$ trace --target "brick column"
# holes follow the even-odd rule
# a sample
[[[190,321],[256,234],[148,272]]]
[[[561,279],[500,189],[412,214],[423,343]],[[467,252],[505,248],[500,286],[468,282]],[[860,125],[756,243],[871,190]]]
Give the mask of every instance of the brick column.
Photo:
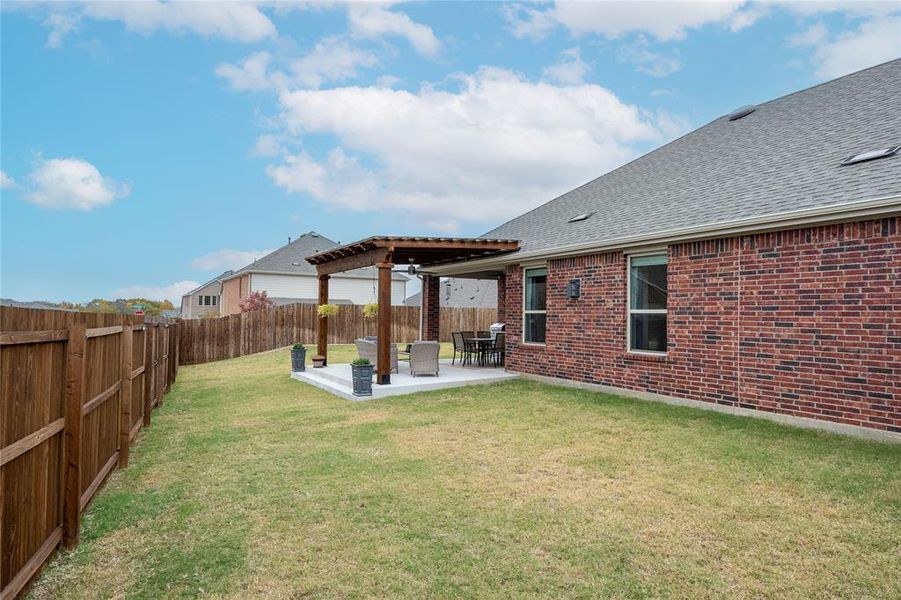
[[[501,323],[506,323],[506,274],[501,274],[497,281],[497,313],[496,322]]]
[[[424,340],[435,341],[439,341],[440,313],[440,289],[439,291],[440,277],[428,275],[423,275],[422,280],[421,307],[421,320],[422,324],[421,338]]]

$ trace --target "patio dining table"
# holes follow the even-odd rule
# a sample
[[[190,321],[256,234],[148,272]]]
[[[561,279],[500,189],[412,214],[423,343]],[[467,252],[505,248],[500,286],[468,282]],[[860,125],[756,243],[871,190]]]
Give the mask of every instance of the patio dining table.
[[[477,357],[477,362],[479,366],[487,366],[489,350],[493,349],[494,343],[494,337],[473,337],[464,339],[464,344],[468,344],[473,346]]]

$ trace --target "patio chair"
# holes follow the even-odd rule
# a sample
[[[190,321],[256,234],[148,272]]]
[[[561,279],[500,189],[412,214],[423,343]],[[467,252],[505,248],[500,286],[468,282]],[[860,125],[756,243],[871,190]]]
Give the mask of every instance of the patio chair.
[[[452,366],[455,362],[457,352],[461,355],[461,364],[465,364],[469,351],[466,345],[462,332],[452,332],[453,348]]]
[[[378,351],[377,342],[364,339],[356,339],[355,344],[359,357],[368,359],[370,363],[377,366],[378,356]],[[389,349],[391,365],[391,372],[398,373],[398,354],[396,345],[392,344]]]
[[[425,374],[439,375],[439,364],[438,359],[440,348],[440,344],[435,341],[418,341],[411,344],[410,357],[410,367],[411,375],[414,376]]]
[[[491,355],[494,361],[495,367],[503,366],[505,358],[505,333],[499,331],[495,336],[493,348],[491,350]]]
[[[475,331],[469,330],[471,331],[462,331],[461,333],[463,338],[465,339],[469,339],[475,337]]]
[[[491,335],[489,331],[477,331],[477,333],[476,337],[482,338],[486,338],[491,337]]]

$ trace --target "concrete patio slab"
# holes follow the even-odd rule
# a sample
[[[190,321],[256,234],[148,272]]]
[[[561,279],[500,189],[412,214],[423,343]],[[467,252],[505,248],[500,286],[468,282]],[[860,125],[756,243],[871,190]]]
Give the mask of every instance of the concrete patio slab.
[[[375,399],[426,391],[444,389],[471,385],[486,384],[512,380],[518,378],[518,374],[505,372],[503,368],[451,365],[450,359],[439,360],[439,377],[425,376],[413,377],[409,371],[409,365],[401,360],[399,367],[400,372],[391,374],[391,384],[385,385],[373,384],[373,396],[354,396],[352,392],[351,369],[350,364],[336,364],[317,369],[308,366],[306,371],[291,373],[292,378],[314,386],[346,399],[355,401]]]

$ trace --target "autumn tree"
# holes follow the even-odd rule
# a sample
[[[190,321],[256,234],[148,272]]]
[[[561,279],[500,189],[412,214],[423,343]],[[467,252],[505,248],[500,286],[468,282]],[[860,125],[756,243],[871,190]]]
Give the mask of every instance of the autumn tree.
[[[258,292],[253,292],[246,298],[240,301],[239,305],[241,312],[248,312],[272,307],[275,305],[274,301],[269,298],[266,291],[256,291]]]

